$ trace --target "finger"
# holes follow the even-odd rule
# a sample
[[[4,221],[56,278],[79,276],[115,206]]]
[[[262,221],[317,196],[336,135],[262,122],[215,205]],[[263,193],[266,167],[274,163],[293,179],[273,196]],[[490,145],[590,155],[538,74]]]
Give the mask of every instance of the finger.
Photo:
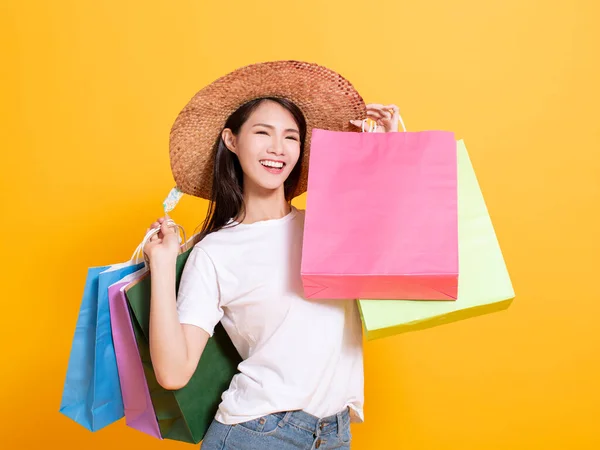
[[[381,116],[379,117],[385,118],[392,117],[393,113],[390,109],[387,109],[382,106],[383,107],[371,108],[367,109],[367,115],[371,115],[373,114]]]
[[[381,115],[382,111],[383,110],[375,109],[371,109],[367,110],[367,116],[377,115]]]
[[[399,115],[399,110],[398,106],[391,104],[393,105],[386,105],[386,109],[391,112],[394,117],[398,117]]]
[[[351,124],[362,129],[363,127],[363,121],[364,123],[364,129],[367,130],[369,129],[373,122],[377,121],[369,117],[368,121],[367,119],[363,120],[350,120]]]
[[[391,105],[385,105],[384,108],[388,110],[392,110],[395,113],[399,112],[399,108],[398,106],[394,104],[389,104]]]
[[[376,120],[390,118],[392,114],[388,113],[386,113],[382,111],[368,111],[367,114],[368,117]]]
[[[161,232],[163,236],[167,234],[171,234],[175,233],[175,231],[172,227],[168,225],[168,222],[164,221],[161,225]]]
[[[367,109],[371,108],[376,109],[387,109],[385,110],[394,109],[398,109],[398,106],[394,104],[383,104],[374,103],[366,105]]]
[[[394,112],[391,107],[390,109],[384,106],[383,107],[374,109],[371,111],[376,111],[380,114],[385,117],[389,117],[390,119],[394,114]]]
[[[375,109],[368,109],[367,112],[367,116],[374,116],[372,115],[381,116],[384,112],[384,110],[382,109],[377,109],[373,108]]]
[[[386,105],[374,104],[369,108],[366,109],[369,111],[377,111],[381,113],[382,114],[388,115],[388,113],[391,117],[394,113],[398,111],[398,107],[395,105]]]
[[[366,107],[367,110],[374,110],[381,111],[389,109],[384,106],[386,105],[381,104],[371,104]]]
[[[381,118],[391,118],[393,114],[390,110],[383,109],[379,111],[376,111],[380,114]]]

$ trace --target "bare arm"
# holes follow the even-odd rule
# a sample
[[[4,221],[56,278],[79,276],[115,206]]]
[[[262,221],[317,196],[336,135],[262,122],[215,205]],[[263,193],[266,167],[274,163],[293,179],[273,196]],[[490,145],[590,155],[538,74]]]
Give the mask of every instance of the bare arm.
[[[157,380],[164,389],[175,390],[184,387],[189,381],[195,371],[209,337],[206,331],[193,325],[181,324],[178,317],[176,302],[176,259],[180,248],[176,232],[164,224],[164,220],[159,219],[161,230],[159,234],[153,237],[147,245],[145,250],[150,259],[151,283],[150,328],[149,338],[151,358]],[[153,227],[159,224],[154,222]]]

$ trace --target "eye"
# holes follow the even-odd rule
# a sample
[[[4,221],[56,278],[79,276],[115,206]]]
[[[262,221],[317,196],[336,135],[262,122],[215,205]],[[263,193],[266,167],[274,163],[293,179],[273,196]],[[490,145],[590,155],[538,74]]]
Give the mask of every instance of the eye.
[[[298,139],[294,136],[288,136],[287,139],[292,139],[290,140],[298,141]]]
[[[265,131],[257,131],[256,134],[262,134],[267,135],[269,134]]]

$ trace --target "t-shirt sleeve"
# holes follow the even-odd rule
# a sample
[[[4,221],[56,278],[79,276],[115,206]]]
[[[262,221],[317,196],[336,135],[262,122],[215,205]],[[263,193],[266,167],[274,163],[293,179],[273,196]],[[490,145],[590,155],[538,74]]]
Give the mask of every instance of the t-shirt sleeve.
[[[196,245],[190,253],[181,275],[177,296],[177,310],[180,323],[195,325],[205,330],[212,338],[216,326],[223,316],[223,309],[221,308],[220,293],[216,269],[214,263],[204,249]]]

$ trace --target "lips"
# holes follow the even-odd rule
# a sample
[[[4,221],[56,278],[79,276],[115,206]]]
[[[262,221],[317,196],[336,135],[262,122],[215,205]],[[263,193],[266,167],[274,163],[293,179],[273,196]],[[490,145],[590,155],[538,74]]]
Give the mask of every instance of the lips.
[[[261,160],[260,163],[267,172],[274,174],[281,174],[283,171],[286,164],[282,161],[270,160]]]
[[[285,164],[283,161],[269,160],[262,160],[260,161],[259,161],[263,166],[278,169],[284,168]]]

